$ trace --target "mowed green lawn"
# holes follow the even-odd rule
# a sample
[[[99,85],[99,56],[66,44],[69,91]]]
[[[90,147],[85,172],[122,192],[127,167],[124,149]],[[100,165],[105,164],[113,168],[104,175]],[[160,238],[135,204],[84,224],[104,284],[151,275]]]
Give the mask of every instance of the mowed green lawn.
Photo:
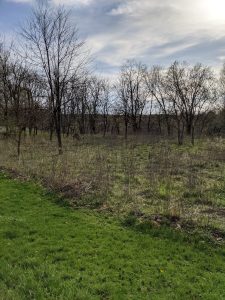
[[[211,244],[206,241],[163,228],[149,228],[145,230],[124,227],[118,220],[90,211],[80,210],[75,211],[54,201],[53,196],[48,195],[39,187],[31,183],[23,183],[0,176],[0,299],[116,299],[211,299],[225,299],[225,247]]]

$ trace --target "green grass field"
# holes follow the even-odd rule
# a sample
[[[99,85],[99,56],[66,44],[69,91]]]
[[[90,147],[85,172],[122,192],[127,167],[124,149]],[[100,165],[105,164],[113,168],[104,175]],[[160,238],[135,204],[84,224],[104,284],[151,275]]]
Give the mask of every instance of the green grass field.
[[[17,299],[119,299],[225,299],[225,248],[203,239],[165,228],[155,228],[150,225],[146,224],[141,227],[125,227],[122,222],[104,214],[98,214],[90,210],[72,210],[55,197],[46,193],[42,188],[32,183],[22,183],[16,180],[9,179],[2,174],[0,178],[0,300]]]

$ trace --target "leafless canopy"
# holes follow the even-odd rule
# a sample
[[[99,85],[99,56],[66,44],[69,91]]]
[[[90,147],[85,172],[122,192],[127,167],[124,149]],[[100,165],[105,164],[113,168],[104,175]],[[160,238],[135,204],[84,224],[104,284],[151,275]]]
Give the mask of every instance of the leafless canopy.
[[[22,35],[27,43],[27,50],[29,54],[30,61],[42,74],[45,78],[48,85],[49,95],[48,99],[50,103],[56,132],[58,140],[59,153],[62,153],[62,149],[61,130],[62,130],[61,119],[62,102],[68,85],[73,77],[77,74],[84,65],[85,61],[82,51],[84,43],[79,40],[77,28],[72,23],[70,19],[70,13],[60,6],[56,8],[50,6],[42,3],[37,6],[34,10],[32,16],[22,30]]]

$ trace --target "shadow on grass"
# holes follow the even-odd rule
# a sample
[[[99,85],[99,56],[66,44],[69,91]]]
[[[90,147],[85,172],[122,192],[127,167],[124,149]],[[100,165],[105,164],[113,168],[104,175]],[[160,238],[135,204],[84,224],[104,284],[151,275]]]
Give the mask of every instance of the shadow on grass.
[[[171,240],[175,242],[182,242],[194,245],[197,248],[204,251],[213,246],[218,248],[218,250],[223,250],[222,246],[224,245],[225,235],[225,231],[221,231],[209,226],[205,227],[196,226],[196,224],[190,222],[182,223],[182,226],[175,228],[175,223],[171,221],[170,217],[163,216],[165,221],[160,224],[153,221],[151,219],[147,220],[143,220],[131,214],[129,214],[121,221],[121,225],[126,228],[137,232],[143,234],[150,235],[155,238]]]

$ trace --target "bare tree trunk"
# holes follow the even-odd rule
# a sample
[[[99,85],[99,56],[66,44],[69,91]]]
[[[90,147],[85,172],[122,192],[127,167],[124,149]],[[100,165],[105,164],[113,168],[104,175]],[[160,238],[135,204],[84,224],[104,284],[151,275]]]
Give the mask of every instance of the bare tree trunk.
[[[147,129],[150,134],[151,128],[151,114],[149,114],[148,119]]]
[[[124,120],[125,130],[125,139],[127,139],[128,135],[128,121],[129,123],[128,118],[125,114]]]
[[[182,126],[180,121],[178,121],[178,145],[181,145],[179,146],[183,145],[184,133],[184,127],[183,123]]]
[[[188,122],[186,126],[186,132],[188,136],[191,136],[192,134],[192,122]]]
[[[191,135],[191,140],[193,147],[195,143],[195,130],[194,126],[192,126]]]
[[[165,117],[166,119],[167,133],[170,138],[171,135],[171,127],[169,118],[170,118],[168,114],[167,113]]]
[[[160,135],[162,135],[162,130],[161,121],[161,117],[159,114],[157,118],[158,119],[158,123]]]
[[[17,145],[17,151],[18,157],[20,157],[21,151],[21,141],[23,128],[19,128],[18,136]]]
[[[108,127],[108,119],[107,115],[105,115],[103,116],[104,120],[103,123],[104,121],[104,128],[103,131],[104,129],[103,136],[104,138],[106,135],[106,134]]]
[[[62,139],[61,130],[62,132],[61,127],[61,112],[59,106],[55,112],[55,125],[57,141],[58,145],[58,150],[60,156],[63,152],[62,147]]]

